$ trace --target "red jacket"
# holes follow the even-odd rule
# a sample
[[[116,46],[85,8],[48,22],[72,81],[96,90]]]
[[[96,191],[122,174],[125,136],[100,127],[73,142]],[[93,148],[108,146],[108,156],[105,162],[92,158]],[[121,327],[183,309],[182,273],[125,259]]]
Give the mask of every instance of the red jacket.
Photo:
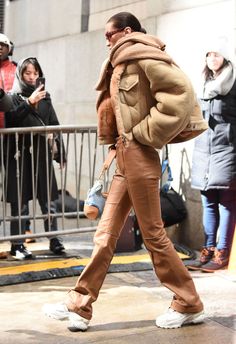
[[[11,62],[8,58],[7,60],[1,61],[0,62],[0,88],[7,92],[11,90],[13,84],[15,73],[16,67],[15,63]],[[5,127],[4,122],[4,112],[0,112],[0,128],[4,128]]]

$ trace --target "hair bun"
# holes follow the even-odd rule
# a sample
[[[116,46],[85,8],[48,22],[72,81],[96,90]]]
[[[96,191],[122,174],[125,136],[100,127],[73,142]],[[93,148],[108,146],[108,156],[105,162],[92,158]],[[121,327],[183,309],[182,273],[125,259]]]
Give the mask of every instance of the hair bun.
[[[148,32],[142,27],[140,29],[140,33],[141,32],[145,34]]]

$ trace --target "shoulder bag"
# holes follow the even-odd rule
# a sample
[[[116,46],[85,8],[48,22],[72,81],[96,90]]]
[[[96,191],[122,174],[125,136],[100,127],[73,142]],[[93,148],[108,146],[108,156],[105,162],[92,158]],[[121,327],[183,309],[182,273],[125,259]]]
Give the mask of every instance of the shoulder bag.
[[[102,191],[103,189],[103,184],[104,176],[106,172],[109,168],[116,155],[116,150],[114,149],[110,149],[107,157],[104,163],[100,174],[98,179],[97,179],[92,187],[88,190],[87,197],[84,203],[84,213],[87,218],[91,220],[94,220],[100,217],[103,211],[105,204],[106,199],[107,197],[107,193]]]
[[[169,163],[168,152],[168,148],[166,144],[165,148],[166,152],[166,156],[162,163],[162,177],[166,170],[168,178],[165,184],[161,187],[160,192],[160,196],[161,208],[162,218],[164,225],[164,227],[168,227],[174,225],[183,221],[187,216],[187,210],[185,204],[181,195],[174,190],[171,186],[171,182],[173,181],[171,169]]]

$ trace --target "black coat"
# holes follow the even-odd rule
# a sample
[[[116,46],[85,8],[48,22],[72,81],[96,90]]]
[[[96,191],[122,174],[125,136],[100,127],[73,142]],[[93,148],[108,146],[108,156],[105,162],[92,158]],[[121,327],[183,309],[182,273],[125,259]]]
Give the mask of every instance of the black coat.
[[[52,162],[52,158],[51,147],[45,134],[37,134],[33,136],[34,171],[32,171],[32,165],[31,156],[32,158],[31,139],[30,134],[23,134],[19,136],[18,150],[20,183],[21,195],[21,200],[24,204],[33,198],[33,187],[32,172],[34,176],[35,189],[37,192],[36,197],[44,203],[48,201],[48,190],[52,201],[58,199],[58,192],[54,169]],[[12,94],[12,100],[14,105],[13,109],[5,113],[6,127],[21,127],[42,126],[44,124],[48,126],[53,125],[59,125],[58,119],[51,102],[49,94],[39,102],[37,112],[28,104],[23,96],[18,94]],[[7,155],[5,156],[6,176],[6,200],[9,202],[17,202],[18,196],[18,191],[16,173],[17,166],[16,159],[16,144],[15,135],[10,135],[5,140],[5,145],[4,150]],[[47,159],[49,168],[49,182],[47,185],[47,172],[46,163]],[[59,153],[60,151],[60,139],[57,142]],[[46,155],[46,145],[48,145],[48,155]],[[58,156],[56,161],[60,162],[60,156]],[[65,162],[65,158],[63,153],[62,161]],[[35,172],[38,168],[38,173]],[[63,152],[64,153],[64,145]]]
[[[200,190],[219,189],[236,189],[236,81],[228,94],[224,96],[218,96],[215,98],[208,100],[201,100],[202,107],[204,118],[208,121],[209,129],[195,139],[192,167],[192,187]]]

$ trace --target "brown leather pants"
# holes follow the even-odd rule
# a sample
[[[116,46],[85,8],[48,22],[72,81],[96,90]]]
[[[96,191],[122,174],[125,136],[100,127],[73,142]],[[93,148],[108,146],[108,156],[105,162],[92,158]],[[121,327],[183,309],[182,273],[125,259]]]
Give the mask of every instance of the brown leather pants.
[[[94,237],[94,250],[90,261],[78,279],[74,289],[69,292],[66,303],[69,310],[79,314],[86,319],[91,319],[92,315],[92,304],[97,298],[113,256],[117,241],[124,224],[132,206],[135,211],[145,245],[151,257],[155,272],[162,284],[172,291],[174,295],[171,307],[176,310],[183,313],[185,312],[189,313],[202,311],[203,306],[195,289],[195,286],[189,273],[178,256],[171,242],[168,238],[161,219],[160,202],[158,186],[161,174],[161,167],[158,153],[151,147],[145,146],[140,144],[135,141],[129,141],[123,138],[119,138],[117,144],[117,170],[113,178],[103,214]]]

